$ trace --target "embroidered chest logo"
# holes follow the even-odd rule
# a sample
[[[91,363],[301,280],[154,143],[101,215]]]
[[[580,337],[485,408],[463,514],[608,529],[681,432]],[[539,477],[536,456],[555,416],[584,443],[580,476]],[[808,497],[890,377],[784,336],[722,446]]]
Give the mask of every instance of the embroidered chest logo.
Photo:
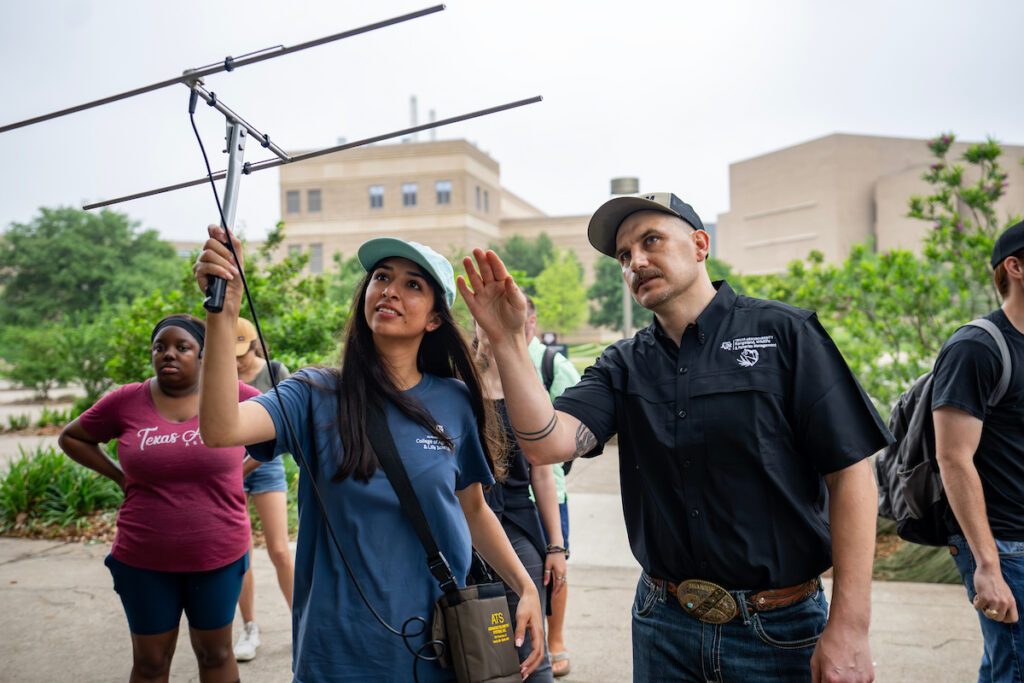
[[[749,348],[742,351],[737,359],[740,366],[747,367],[751,367],[756,364],[759,359],[759,354],[757,350]]]
[[[440,450],[444,451],[448,450],[442,441],[433,435],[430,435],[425,437],[417,438],[416,443],[422,446],[423,450],[432,451],[436,451]],[[437,428],[443,435],[445,432],[444,425],[437,424]]]
[[[737,352],[736,361],[742,367],[752,367],[760,361],[762,350],[767,349],[773,349],[777,347],[774,335],[761,335],[763,336],[742,337],[722,342],[720,347],[722,351]]]

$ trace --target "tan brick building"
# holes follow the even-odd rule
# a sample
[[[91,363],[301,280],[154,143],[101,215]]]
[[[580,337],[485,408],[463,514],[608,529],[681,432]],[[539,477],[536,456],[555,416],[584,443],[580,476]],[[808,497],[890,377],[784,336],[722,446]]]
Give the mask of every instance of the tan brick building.
[[[895,247],[916,248],[930,224],[906,217],[908,199],[912,194],[927,194],[929,186],[920,177],[934,160],[923,140],[840,134],[834,134],[729,165],[730,211],[718,216],[716,231],[716,255],[744,274],[782,272],[790,261],[805,258],[811,250],[820,250],[830,262],[844,259],[852,245],[873,237],[879,251]],[[996,207],[1001,217],[1024,213],[1024,169],[1019,162],[1024,156],[1024,146],[1003,145],[1002,165],[1009,175],[1009,190]],[[954,143],[948,158],[955,161],[964,151],[969,143]]]
[[[285,224],[285,250],[310,253],[310,270],[315,273],[330,266],[330,258],[336,251],[351,257],[361,243],[375,236],[392,236],[423,243],[446,255],[488,245],[518,234],[532,239],[544,231],[558,247],[573,248],[585,266],[587,282],[591,279],[592,267],[597,255],[586,240],[587,216],[551,217],[501,186],[499,163],[464,139],[427,142],[366,146],[280,167],[281,214]]]

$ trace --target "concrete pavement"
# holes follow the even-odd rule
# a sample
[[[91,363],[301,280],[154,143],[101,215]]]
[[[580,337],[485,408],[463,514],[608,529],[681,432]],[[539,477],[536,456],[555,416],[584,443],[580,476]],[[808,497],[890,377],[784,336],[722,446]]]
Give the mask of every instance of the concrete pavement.
[[[119,681],[129,677],[131,649],[126,622],[103,561],[109,546],[0,538],[0,681]],[[566,638],[574,671],[564,681],[631,681],[630,610],[639,570],[628,550],[618,494],[616,450],[611,447],[602,457],[578,462],[569,476],[572,544]],[[871,644],[878,681],[973,681],[980,661],[981,637],[976,614],[959,586],[875,582],[873,586]],[[256,550],[253,566],[256,573],[258,619],[264,640],[254,661],[239,665],[243,681],[285,681],[290,679],[290,620],[265,550]],[[195,662],[184,625],[172,669],[172,681],[197,681]]]

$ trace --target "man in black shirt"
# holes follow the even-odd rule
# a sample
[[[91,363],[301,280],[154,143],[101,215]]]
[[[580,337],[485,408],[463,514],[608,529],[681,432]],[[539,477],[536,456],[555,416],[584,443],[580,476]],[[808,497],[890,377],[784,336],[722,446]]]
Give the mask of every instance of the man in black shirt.
[[[496,255],[475,250],[476,265],[465,259],[470,290],[460,277],[460,288],[474,316],[491,337],[513,426],[529,460],[544,463],[600,454],[604,441],[618,433],[623,507],[632,551],[643,569],[632,617],[635,680],[813,680],[869,681],[874,677],[868,642],[870,580],[874,546],[876,489],[866,458],[892,439],[815,314],[775,302],[737,296],[726,282],[711,283],[706,268],[710,240],[696,212],[671,193],[614,198],[595,212],[587,234],[596,249],[617,260],[637,302],[656,313],[651,326],[609,347],[578,383],[548,407],[521,340],[525,302]],[[834,564],[833,604],[829,614],[817,576]]]
[[[1011,355],[1010,385],[1002,399],[992,407],[988,403],[1003,373],[1002,355],[993,336],[976,327],[963,327],[952,335],[935,362],[932,403],[937,459],[947,497],[960,529],[950,540],[950,549],[980,620],[985,644],[978,680],[989,681],[1020,681],[1024,676],[1024,629],[1019,621],[1020,604],[1024,597],[1024,221],[1007,229],[996,242],[991,260],[995,285],[1004,300],[1001,307],[985,317],[1000,329]]]

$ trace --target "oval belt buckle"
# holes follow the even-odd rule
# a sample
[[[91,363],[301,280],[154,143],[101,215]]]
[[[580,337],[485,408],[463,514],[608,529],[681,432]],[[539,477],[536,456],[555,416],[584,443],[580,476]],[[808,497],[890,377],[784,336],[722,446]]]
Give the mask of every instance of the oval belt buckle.
[[[693,617],[703,622],[717,625],[726,623],[735,617],[737,613],[737,607],[736,602],[732,595],[722,587],[712,582],[699,579],[692,579],[680,583],[677,589],[676,594],[678,600],[684,610]]]

